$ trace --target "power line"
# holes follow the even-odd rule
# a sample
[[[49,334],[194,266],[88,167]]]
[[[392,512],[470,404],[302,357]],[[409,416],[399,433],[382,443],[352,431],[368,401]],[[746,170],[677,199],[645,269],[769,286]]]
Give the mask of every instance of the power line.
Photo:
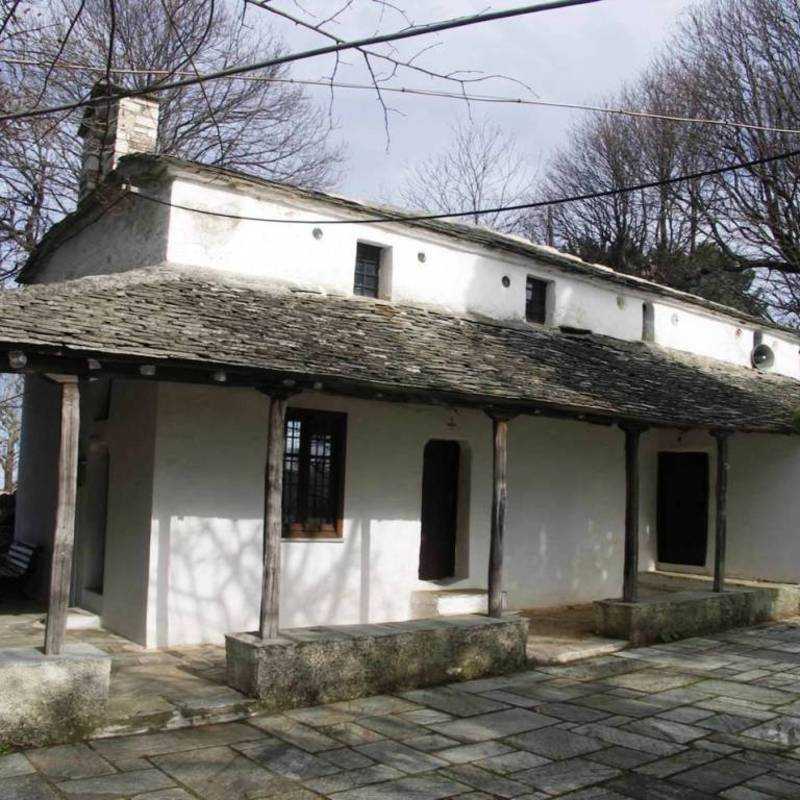
[[[125,90],[116,95],[99,97],[38,109],[23,110],[0,115],[0,121],[5,121],[29,118],[105,103],[120,97],[142,96],[173,89],[189,87],[201,83],[326,55],[367,46],[392,42],[453,29],[553,10],[597,3],[603,0],[551,0],[549,2],[451,19],[418,26],[412,26],[398,31],[325,46],[249,64],[235,66],[213,72],[141,88]]]
[[[706,178],[767,164],[800,156],[800,149],[756,159],[745,162],[738,162],[730,165],[614,189],[540,201],[464,211],[423,214],[388,213],[384,216],[350,220],[331,220],[317,219],[307,220],[245,216],[193,207],[175,203],[142,193],[134,187],[129,187],[120,197],[130,195],[157,204],[203,215],[243,221],[290,224],[316,225],[375,224],[390,222],[416,222],[449,219],[534,209],[605,198]]]
[[[627,108],[600,106],[563,101],[433,90],[411,87],[396,87],[380,86],[381,92],[482,103],[559,108],[680,123],[701,124],[783,134],[800,134],[800,128],[786,128],[723,119],[664,114]],[[230,77],[235,80],[357,90],[375,91],[374,85],[350,82],[239,75]],[[41,67],[52,66],[56,69],[99,72],[106,72],[103,68],[77,64],[57,64],[51,65],[46,62],[0,55],[0,62]],[[151,74],[167,74],[190,75],[195,73],[182,71],[113,68],[111,73],[132,75]]]

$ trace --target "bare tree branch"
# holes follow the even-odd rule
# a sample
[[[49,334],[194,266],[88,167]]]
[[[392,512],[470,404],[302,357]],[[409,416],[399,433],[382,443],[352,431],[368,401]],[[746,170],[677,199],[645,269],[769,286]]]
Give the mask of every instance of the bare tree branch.
[[[243,26],[231,10],[233,4],[184,0],[50,0],[28,29],[15,23],[13,39],[5,38],[5,50],[25,57],[35,53],[41,66],[9,65],[0,72],[0,101],[4,107],[19,101],[32,106],[86,98],[96,79],[91,73],[63,73],[52,65],[77,62],[96,70],[124,88],[140,88],[164,83],[188,64],[193,75],[282,52],[282,44],[264,25],[254,32]],[[254,75],[265,80],[208,83],[160,94],[159,150],[188,159],[229,166],[284,181],[318,187],[329,186],[336,178],[342,151],[327,144],[333,123],[325,110],[315,106],[299,86],[270,80],[288,78],[287,68],[271,68]],[[76,134],[81,112],[67,112],[47,121],[31,119],[0,124],[0,280],[15,273],[48,226],[75,207],[82,145]]]
[[[533,194],[533,176],[513,137],[506,134],[500,126],[486,120],[470,121],[451,128],[451,138],[440,152],[411,167],[406,173],[398,194],[405,205],[413,209],[434,213],[456,212],[524,203],[530,200]],[[525,215],[519,211],[472,215],[471,222],[505,232],[520,232],[524,227]]]
[[[437,47],[438,42],[421,48],[408,58],[402,58],[390,43],[383,52],[366,46],[356,48],[362,57],[374,89],[383,116],[387,150],[390,144],[389,113],[400,113],[387,103],[382,88],[405,69],[428,78],[457,84],[467,103],[466,90],[468,84],[500,79],[515,83],[533,94],[531,87],[522,81],[502,74],[484,74],[473,71],[459,70],[442,72],[425,67],[417,62],[426,53]],[[346,41],[328,30],[325,26],[339,19],[344,12],[351,7],[353,0],[348,0],[333,13],[316,24],[275,6],[272,0],[244,0],[245,5],[252,5],[318,34],[338,44]],[[390,9],[402,15],[408,25],[412,25],[411,21],[400,7],[382,0],[371,0],[383,10]],[[333,86],[341,63],[337,52],[328,80],[331,86],[331,112],[333,107]],[[382,75],[376,68],[376,63],[384,64],[388,69]]]

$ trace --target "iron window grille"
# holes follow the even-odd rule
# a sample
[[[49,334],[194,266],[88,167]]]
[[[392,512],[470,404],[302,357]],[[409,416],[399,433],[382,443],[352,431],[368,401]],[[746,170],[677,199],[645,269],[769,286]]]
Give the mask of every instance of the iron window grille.
[[[333,538],[342,536],[344,461],[346,435],[346,414],[302,409],[289,409],[286,416],[283,473],[283,538]]]

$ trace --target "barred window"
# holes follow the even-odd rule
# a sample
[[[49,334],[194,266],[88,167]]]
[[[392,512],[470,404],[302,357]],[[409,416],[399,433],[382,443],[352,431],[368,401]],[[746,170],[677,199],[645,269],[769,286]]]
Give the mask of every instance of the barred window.
[[[363,296],[377,298],[379,293],[379,277],[382,248],[358,242],[356,256],[354,286],[354,294]]]
[[[342,536],[342,525],[344,474],[344,459],[346,436],[346,414],[300,409],[289,409],[286,416],[283,482],[283,537],[288,538],[329,538]]]

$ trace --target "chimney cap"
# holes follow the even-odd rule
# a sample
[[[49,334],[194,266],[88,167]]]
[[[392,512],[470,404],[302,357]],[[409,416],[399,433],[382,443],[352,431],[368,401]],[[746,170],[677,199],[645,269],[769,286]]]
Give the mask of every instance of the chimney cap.
[[[126,91],[125,87],[102,78],[95,83],[90,93],[89,100],[105,97],[112,99],[107,100],[106,105],[110,106],[126,96]],[[104,104],[98,103],[86,107],[78,131],[79,137],[84,137],[88,134],[91,122],[97,115],[98,110]],[[137,95],[137,99],[158,103],[157,96],[149,95]]]
[[[100,79],[94,85],[90,93],[89,99],[94,100],[101,97],[113,97],[117,100],[124,90],[122,86]],[[98,105],[90,105],[85,108],[80,126],[78,130],[78,135],[82,137],[86,136],[88,132],[90,122],[97,115]]]

